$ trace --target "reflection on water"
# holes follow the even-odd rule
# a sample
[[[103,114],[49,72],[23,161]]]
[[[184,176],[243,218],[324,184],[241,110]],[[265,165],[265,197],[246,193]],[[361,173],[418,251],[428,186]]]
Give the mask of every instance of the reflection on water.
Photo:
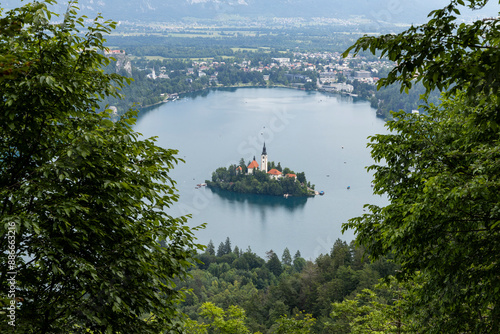
[[[204,90],[193,92],[182,94],[181,97],[186,97],[190,98],[195,99],[198,97],[207,97],[209,94],[213,89],[204,89]]]
[[[290,211],[302,210],[307,202],[307,197],[290,197],[286,198],[279,196],[248,194],[237,193],[216,188],[209,188],[212,192],[216,194],[220,197],[232,203],[248,204],[251,206],[255,206],[259,208],[265,207],[266,208],[284,208]]]
[[[289,219],[293,219],[293,217],[304,210],[307,201],[307,197],[292,197],[286,198],[278,196],[247,194],[236,193],[220,189],[208,188],[216,195],[230,207],[227,212],[232,212],[232,217],[242,217],[251,215],[256,218],[260,223],[262,227],[268,223],[276,223],[276,216],[277,212],[282,212],[283,215]],[[227,207],[222,202],[220,207]]]

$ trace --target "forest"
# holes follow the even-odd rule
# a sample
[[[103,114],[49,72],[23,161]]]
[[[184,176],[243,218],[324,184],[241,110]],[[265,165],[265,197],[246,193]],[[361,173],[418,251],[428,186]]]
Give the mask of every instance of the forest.
[[[197,330],[191,329],[191,333],[350,333],[350,326],[345,321],[347,317],[357,314],[343,309],[342,301],[352,300],[360,294],[367,293],[367,289],[373,293],[379,293],[378,301],[390,305],[394,304],[391,300],[392,295],[389,288],[383,288],[379,283],[389,279],[400,268],[389,257],[370,263],[362,247],[356,247],[354,242],[348,243],[339,239],[333,244],[330,253],[320,255],[315,259],[307,260],[302,258],[299,250],[292,252],[286,247],[282,254],[277,254],[272,250],[267,251],[264,259],[253,252],[250,247],[245,250],[231,244],[230,238],[226,238],[225,242],[220,242],[217,248],[211,240],[205,251],[197,255],[198,263],[190,270],[191,279],[185,282],[179,282],[179,288],[188,290],[185,300],[180,306],[180,310],[191,320],[190,325]],[[240,320],[238,330],[229,330],[226,321]],[[217,307],[222,320],[218,322],[212,317]],[[222,317],[223,312],[227,312],[226,318]]]

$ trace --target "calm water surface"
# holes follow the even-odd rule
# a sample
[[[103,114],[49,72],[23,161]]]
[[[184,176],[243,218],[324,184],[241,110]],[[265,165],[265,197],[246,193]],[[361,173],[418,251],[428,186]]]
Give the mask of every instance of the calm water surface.
[[[229,236],[233,245],[245,250],[248,246],[261,257],[271,248],[280,256],[286,246],[293,255],[298,249],[306,259],[313,259],[320,254],[329,252],[335,240],[340,238],[349,242],[354,238],[353,231],[341,234],[341,224],[353,217],[363,215],[363,204],[385,204],[387,199],[372,194],[371,182],[372,176],[364,168],[373,163],[366,145],[368,136],[387,132],[383,121],[375,117],[375,112],[367,102],[354,102],[351,98],[280,88],[242,88],[210,91],[202,94],[188,95],[176,101],[161,105],[141,114],[134,129],[147,137],[158,136],[158,145],[179,150],[179,157],[185,160],[172,171],[172,176],[177,182],[180,200],[168,213],[176,216],[192,214],[189,225],[193,227],[207,222],[207,228],[197,232],[198,241],[205,244],[212,239],[216,247]],[[264,140],[267,148],[268,160],[278,162],[296,172],[305,172],[307,179],[326,195],[312,198],[287,198],[216,192],[206,188],[195,189],[196,184],[205,182],[216,168],[236,163],[242,158],[249,162],[255,156],[259,162]]]

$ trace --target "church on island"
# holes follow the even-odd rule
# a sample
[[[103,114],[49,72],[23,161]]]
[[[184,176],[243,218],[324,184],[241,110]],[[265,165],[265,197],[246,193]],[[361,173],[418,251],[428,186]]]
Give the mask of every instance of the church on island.
[[[261,156],[261,162],[260,169],[258,163],[256,160],[255,155],[252,162],[248,165],[247,170],[247,175],[252,175],[254,170],[259,170],[268,174],[273,179],[278,179],[284,176],[282,172],[277,169],[273,168],[268,171],[268,159],[266,147],[264,141],[263,150]],[[292,178],[297,179],[296,174],[286,174],[285,177],[289,177]],[[242,168],[239,166],[237,169],[237,173],[243,173]]]
[[[272,161],[268,161],[267,149],[264,142],[261,156],[259,161],[254,157],[252,161],[246,164],[243,158],[240,161],[239,165],[231,165],[228,167],[218,167],[212,174],[212,179],[206,181],[207,186],[213,190],[217,189],[240,193],[268,195],[289,197],[290,196],[296,196],[300,197],[307,196],[315,196],[314,186],[307,182],[304,171],[296,174],[292,170],[287,167],[282,168],[280,163],[276,164]]]

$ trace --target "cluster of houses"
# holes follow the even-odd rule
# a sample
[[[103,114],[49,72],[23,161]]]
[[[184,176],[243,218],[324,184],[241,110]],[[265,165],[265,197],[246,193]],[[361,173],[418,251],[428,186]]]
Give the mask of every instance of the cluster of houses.
[[[368,61],[358,55],[356,58],[350,56],[343,58],[340,52],[309,52],[305,53],[297,52],[293,52],[293,59],[288,57],[274,58],[272,64],[253,64],[251,60],[244,60],[231,64],[247,72],[265,72],[275,68],[283,68],[287,70],[296,70],[317,72],[319,78],[319,82],[323,87],[331,90],[342,91],[350,93],[353,89],[352,85],[344,84],[344,80],[355,80],[371,84],[375,84],[378,80],[378,72],[383,68],[392,68],[395,64],[386,60],[380,60]],[[213,83],[218,84],[217,75],[218,77],[217,69],[219,66],[226,65],[226,62],[206,61],[193,61],[192,66],[185,71],[187,75],[200,77],[209,76],[209,83]],[[152,72],[147,75],[152,79],[167,79],[169,78],[165,67],[161,67],[158,75],[154,69],[148,69]],[[312,80],[307,76],[291,73],[286,75],[291,82],[309,82]],[[106,56],[125,56],[125,50],[111,50],[106,53]],[[269,80],[269,75],[265,74],[263,80]],[[339,82],[340,76],[344,78]]]
[[[154,80],[159,79],[169,79],[168,73],[167,75],[166,73],[166,69],[167,68],[163,67],[161,68],[160,69],[160,73],[157,75],[154,68],[153,68],[151,73],[147,75],[147,77]]]

